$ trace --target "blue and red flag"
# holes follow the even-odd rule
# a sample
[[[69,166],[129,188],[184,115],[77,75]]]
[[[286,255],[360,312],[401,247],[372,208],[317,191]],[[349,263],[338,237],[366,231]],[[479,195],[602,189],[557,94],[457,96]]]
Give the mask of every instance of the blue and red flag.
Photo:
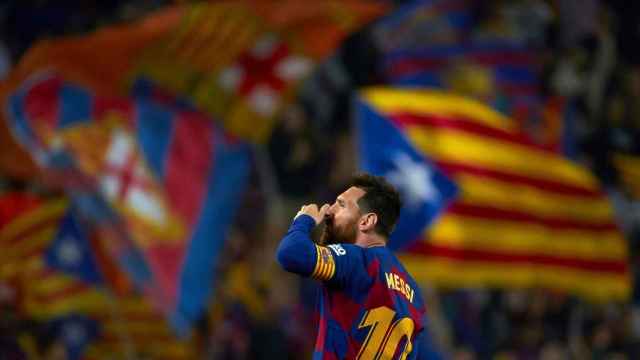
[[[56,76],[45,76],[27,81],[10,99],[8,106],[9,122],[16,137],[31,153],[39,164],[63,183],[84,211],[111,241],[107,247],[131,275],[135,283],[147,293],[168,315],[176,330],[184,334],[200,315],[212,291],[215,262],[222,247],[227,229],[239,204],[249,171],[249,151],[246,145],[227,135],[201,113],[160,103],[151,98],[136,97],[132,99],[99,97]]]
[[[418,0],[409,2],[377,24],[375,30],[376,42],[382,53],[380,70],[384,83],[405,87],[433,87],[469,96],[488,104],[517,123],[525,133],[534,134],[530,139],[554,151],[575,159],[575,146],[573,138],[572,119],[575,105],[563,98],[546,94],[543,87],[544,69],[543,49],[531,42],[527,36],[511,36],[474,26],[474,2],[465,0]]]

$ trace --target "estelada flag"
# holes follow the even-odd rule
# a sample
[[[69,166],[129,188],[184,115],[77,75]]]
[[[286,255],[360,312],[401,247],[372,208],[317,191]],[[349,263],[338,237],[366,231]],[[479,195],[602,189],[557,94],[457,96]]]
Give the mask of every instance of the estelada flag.
[[[82,311],[88,308],[104,305],[104,301],[100,301],[101,297],[99,287],[105,288],[103,272],[98,263],[96,253],[89,239],[77,228],[73,212],[66,197],[43,200],[40,205],[25,212],[14,218],[0,230],[0,245],[3,250],[0,254],[0,281],[6,281],[14,285],[21,296],[17,308],[33,319],[47,319],[74,311]]]
[[[0,281],[16,293],[15,306],[22,315],[40,322],[63,325],[60,331],[64,332],[69,320],[81,320],[79,325],[89,325],[89,330],[96,325],[98,333],[91,336],[90,331],[78,332],[83,340],[80,345],[77,340],[72,341],[70,351],[84,359],[101,359],[107,357],[126,358],[131,353],[139,355],[145,354],[154,358],[189,359],[195,357],[192,343],[179,339],[166,322],[164,314],[154,309],[150,303],[141,296],[132,294],[122,295],[113,293],[103,284],[104,274],[103,267],[96,260],[96,253],[83,228],[79,226],[77,214],[72,208],[68,199],[63,198],[41,199],[39,204],[31,207],[11,218],[0,230]]]
[[[384,140],[394,136],[402,136],[433,169],[455,185],[458,191],[433,195],[417,191],[421,180],[433,183],[421,186],[435,192],[447,181],[435,177],[395,178],[402,192],[413,189],[408,200],[420,193],[424,199],[448,199],[439,216],[414,239],[408,239],[401,259],[415,277],[445,287],[543,287],[561,290],[598,301],[628,298],[631,288],[626,244],[614,218],[612,207],[596,179],[588,169],[566,159],[549,149],[535,144],[516,129],[512,121],[479,102],[444,92],[428,90],[401,90],[390,88],[372,88],[362,91],[358,100],[358,135],[361,141],[376,141],[383,146]],[[367,159],[365,170],[375,164],[376,158],[365,152],[366,147],[360,145],[361,157]],[[419,166],[420,158],[412,156],[405,167]],[[384,133],[372,134],[381,122],[389,129]],[[398,152],[395,147],[377,150],[381,154]],[[395,165],[390,173],[394,175],[399,167]],[[390,175],[386,169],[381,175]]]

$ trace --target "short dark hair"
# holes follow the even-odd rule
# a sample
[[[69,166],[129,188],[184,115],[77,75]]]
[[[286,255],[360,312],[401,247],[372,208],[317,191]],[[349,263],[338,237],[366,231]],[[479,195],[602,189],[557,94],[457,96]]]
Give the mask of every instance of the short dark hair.
[[[388,182],[382,176],[376,176],[364,173],[354,175],[348,187],[356,187],[361,189],[366,193],[358,200],[357,204],[364,213],[372,212],[376,214],[378,219],[375,229],[375,232],[388,238],[395,226],[400,213],[401,203],[400,197],[398,191]]]

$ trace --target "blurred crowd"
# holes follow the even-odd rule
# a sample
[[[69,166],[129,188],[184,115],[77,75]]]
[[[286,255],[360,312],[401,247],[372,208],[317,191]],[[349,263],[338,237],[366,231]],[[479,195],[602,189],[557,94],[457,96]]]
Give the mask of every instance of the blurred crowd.
[[[640,156],[640,35],[640,3],[631,1],[563,0],[472,1],[474,37],[496,37],[524,42],[535,49],[541,65],[540,91],[550,96],[562,96],[571,103],[571,137],[566,154],[593,169],[613,201],[620,224],[629,243],[630,258],[637,285],[630,303],[590,304],[568,294],[544,290],[438,289],[421,283],[427,302],[430,341],[420,347],[421,359],[548,359],[640,359],[640,214],[640,195],[620,172],[617,162],[622,156]],[[332,202],[356,168],[356,156],[351,132],[350,99],[356,88],[381,82],[375,34],[371,26],[351,36],[334,55],[325,61],[301,88],[297,100],[280,114],[278,124],[268,143],[254,152],[251,182],[226,244],[225,257],[217,264],[218,281],[208,314],[198,323],[196,343],[205,359],[306,359],[311,354],[317,329],[314,310],[318,285],[283,272],[274,261],[274,251],[291,218],[302,204]],[[79,2],[66,9],[49,2],[34,2],[32,8],[12,1],[0,6],[3,23],[0,44],[0,78],[36,38],[90,30],[106,22],[125,20],[166,3],[162,1],[141,1],[131,5],[119,0],[108,6],[98,2]],[[12,331],[8,310],[0,319],[1,348],[8,348]],[[25,187],[40,194],[49,193],[39,185],[3,179],[3,191]],[[539,123],[523,125],[533,139],[541,139]]]

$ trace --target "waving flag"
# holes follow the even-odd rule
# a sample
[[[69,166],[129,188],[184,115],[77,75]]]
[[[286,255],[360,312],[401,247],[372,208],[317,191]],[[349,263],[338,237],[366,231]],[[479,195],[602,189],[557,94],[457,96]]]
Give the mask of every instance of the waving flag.
[[[473,24],[473,13],[468,0],[413,0],[405,3],[376,24],[375,32],[379,46],[384,52],[388,52],[400,49],[411,49],[422,48],[426,45],[450,45],[459,43],[468,37]]]
[[[0,246],[3,250],[0,254],[0,277],[4,282],[16,285],[21,284],[26,270],[43,269],[44,259],[40,256],[58,229],[59,224],[67,209],[67,201],[60,199],[56,199],[34,207],[11,219],[0,228]],[[23,293],[22,289],[16,288],[16,292]],[[41,276],[41,271],[36,274]]]
[[[428,86],[455,89],[485,95],[496,91],[513,96],[523,97],[537,95],[539,84],[538,74],[539,68],[539,60],[534,51],[524,46],[518,46],[506,44],[488,44],[453,45],[434,46],[416,50],[401,50],[387,54],[384,65],[389,80],[395,84]]]
[[[66,198],[44,200],[41,205],[21,214],[10,222],[0,230],[0,246],[3,250],[0,254],[0,278],[18,286],[17,291],[22,295],[21,304],[22,310],[34,318],[49,319],[75,311],[81,311],[105,304],[100,293],[97,280],[102,275],[94,252],[88,245],[88,239],[78,233],[70,234],[68,227],[70,222],[74,222],[74,212]],[[62,266],[57,258],[58,253],[63,256],[62,264],[71,260],[71,265]]]
[[[86,350],[85,359],[125,358],[138,356],[156,359],[193,359],[197,357],[197,348],[192,339],[188,340],[178,338],[175,333],[166,322],[163,314],[155,310],[147,300],[139,296],[132,295],[110,299],[110,306],[99,311],[97,309],[89,314],[91,318],[97,320],[101,327],[101,336],[89,345]]]
[[[51,199],[42,202],[39,206],[29,209],[13,219],[0,229],[0,246],[3,250],[0,254],[0,282],[11,284],[19,297],[16,302],[17,308],[24,315],[50,325],[52,333],[60,335],[70,359],[82,358],[87,345],[94,341],[98,333],[98,325],[90,319],[73,313],[98,308],[104,308],[105,301],[99,301],[105,297],[97,290],[96,285],[49,266],[47,258],[52,245],[60,235],[68,231],[61,231],[61,225],[72,217],[68,201],[64,199]],[[92,262],[92,253],[78,250],[73,256],[76,264],[86,264]],[[95,268],[91,269],[84,267],[74,269],[76,274],[85,278],[87,274],[93,275],[99,271]],[[74,244],[78,244],[86,240],[75,235]]]
[[[362,92],[360,101],[371,110],[359,112],[359,132],[374,131],[380,121],[387,121],[388,137],[404,136],[410,145],[435,167],[432,173],[438,172],[457,185],[459,193],[439,218],[423,232],[422,239],[408,246],[402,260],[416,277],[444,286],[489,286],[522,287],[543,286],[572,292],[593,300],[627,299],[630,292],[630,275],[625,242],[614,220],[612,208],[593,175],[587,170],[532,142],[515,129],[513,122],[479,102],[437,91],[404,90],[373,88]],[[378,157],[366,153],[360,155],[373,161]],[[439,181],[432,176],[432,187],[437,188]]]
[[[572,141],[573,104],[562,97],[550,96],[544,93],[543,84],[544,71],[541,47],[533,45],[525,37],[509,38],[487,31],[479,31],[473,24],[473,2],[462,0],[419,0],[410,2],[376,25],[377,42],[383,53],[380,70],[386,83],[406,87],[434,87],[473,97],[486,103],[518,123],[525,133],[535,134],[532,140],[564,155],[575,156],[574,145]]]
[[[84,231],[77,229],[77,221],[66,199],[50,199],[14,217],[0,230],[0,283],[12,285],[19,297],[16,305],[25,315],[51,325],[54,333],[62,335],[62,340],[72,358],[101,359],[107,357],[126,358],[129,353],[146,354],[155,358],[187,359],[193,357],[193,345],[178,339],[164,320],[164,315],[153,309],[149,302],[136,295],[117,296],[86,276],[98,273],[97,268],[87,269],[87,264],[94,262],[93,252],[88,252],[82,243]],[[54,256],[63,252],[63,261],[58,261]],[[69,259],[76,259],[70,263],[84,266],[69,266]],[[73,242],[72,247],[67,246],[68,242]]]
[[[383,63],[384,72],[388,83],[400,86],[415,87],[434,87],[470,96],[490,105],[495,109],[508,116],[523,129],[535,127],[537,133],[543,135],[535,140],[539,143],[559,152],[562,150],[563,119],[569,104],[561,98],[547,97],[542,94],[541,80],[542,72],[541,60],[535,50],[527,46],[500,42],[493,43],[469,43],[425,46],[419,49],[406,49],[390,52],[385,55]]]
[[[455,196],[458,190],[456,185],[435,167],[433,163],[415,149],[401,132],[390,122],[378,114],[364,102],[359,102],[357,110],[357,131],[360,159],[360,168],[372,174],[384,176],[398,188],[402,196],[403,204],[399,220],[388,245],[392,248],[397,249],[402,248],[420,238],[424,229],[448,204]]]
[[[222,132],[202,114],[191,111],[182,111],[140,98],[133,100],[97,97],[86,90],[55,77],[46,76],[26,83],[11,99],[9,110],[11,125],[17,137],[48,172],[61,172],[71,174],[60,181],[71,181],[66,186],[72,194],[80,181],[85,188],[84,192],[97,194],[86,204],[89,209],[97,202],[99,211],[112,219],[105,223],[96,222],[103,235],[113,239],[107,244],[118,244],[118,239],[123,237],[133,242],[133,249],[111,248],[112,253],[125,265],[140,252],[144,269],[140,272],[132,271],[133,280],[166,312],[177,331],[185,333],[203,310],[212,291],[215,263],[247,178],[249,166],[248,147]],[[72,179],[75,173],[81,180]]]
[[[86,230],[82,228],[77,218],[73,213],[69,212],[61,221],[59,225],[59,229],[50,247],[45,254],[47,265],[52,268],[62,271],[79,278],[89,283],[99,284],[103,282],[98,266],[94,257]]]
[[[39,42],[25,54],[6,82],[0,85],[0,98],[2,102],[29,76],[39,70],[53,70],[64,75],[68,79],[93,89],[100,94],[128,94],[132,84],[140,78],[149,80],[188,100],[202,110],[224,124],[226,129],[246,140],[261,142],[268,138],[277,112],[292,97],[292,92],[303,78],[310,73],[316,63],[328,56],[346,36],[383,13],[388,7],[382,3],[359,0],[322,0],[304,4],[296,0],[277,1],[243,0],[178,5],[165,8],[134,23],[106,27],[92,34]]]
[[[4,226],[22,213],[40,205],[41,200],[39,196],[21,191],[14,191],[12,192],[7,192],[0,195],[0,228],[3,228]]]
[[[88,344],[98,336],[99,327],[97,322],[85,316],[74,314],[59,317],[52,321],[51,325],[55,333],[60,334],[63,343],[67,351],[67,358],[71,360],[81,359]]]

